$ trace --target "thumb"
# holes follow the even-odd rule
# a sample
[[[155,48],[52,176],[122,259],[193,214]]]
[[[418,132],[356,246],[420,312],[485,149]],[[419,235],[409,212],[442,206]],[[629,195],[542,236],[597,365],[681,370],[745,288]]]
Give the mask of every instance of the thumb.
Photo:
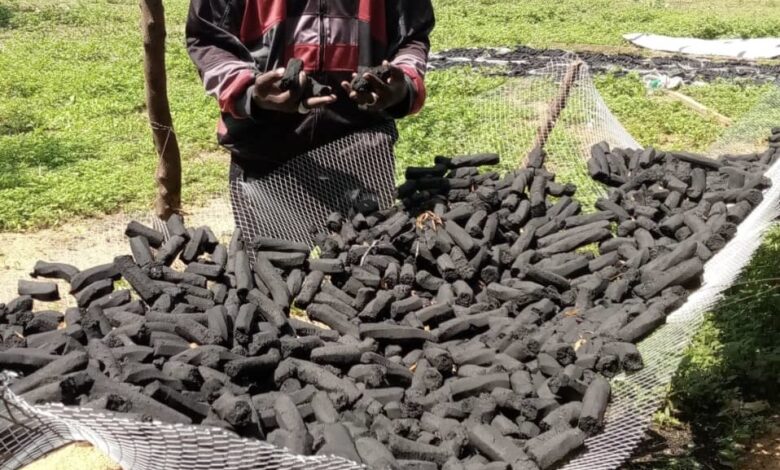
[[[283,77],[284,71],[283,67],[278,69],[274,70],[260,75],[256,78],[255,83],[256,88],[264,89],[271,86]]]

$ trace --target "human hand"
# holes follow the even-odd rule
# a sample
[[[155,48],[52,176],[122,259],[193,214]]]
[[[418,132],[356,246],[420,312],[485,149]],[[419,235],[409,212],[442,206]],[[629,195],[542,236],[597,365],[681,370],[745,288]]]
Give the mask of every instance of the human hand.
[[[405,75],[403,71],[398,67],[389,63],[387,60],[381,65],[387,69],[387,79],[386,81],[372,73],[364,73],[363,77],[369,84],[371,88],[367,91],[360,91],[353,89],[351,82],[343,81],[341,85],[348,94],[350,98],[354,101],[363,109],[370,111],[381,111],[391,107],[405,100],[408,95],[408,88],[406,84]],[[353,73],[353,80],[358,75]]]
[[[305,72],[300,72],[300,87],[283,92],[279,87],[279,80],[283,77],[285,68],[278,69],[259,75],[255,81],[253,99],[256,105],[262,109],[287,113],[300,113],[301,108],[310,109],[324,107],[336,101],[336,95],[317,97],[302,98],[308,78]]]

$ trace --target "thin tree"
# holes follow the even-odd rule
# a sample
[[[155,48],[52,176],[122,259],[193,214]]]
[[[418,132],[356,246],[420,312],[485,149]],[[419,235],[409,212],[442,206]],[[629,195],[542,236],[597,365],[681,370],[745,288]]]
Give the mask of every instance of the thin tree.
[[[144,50],[144,68],[147,109],[155,147],[159,158],[155,178],[157,186],[154,208],[157,216],[165,220],[171,215],[181,210],[181,158],[177,139],[173,126],[167,92],[167,80],[165,62],[165,45],[166,33],[164,9],[162,0],[140,0],[141,18],[141,26]]]

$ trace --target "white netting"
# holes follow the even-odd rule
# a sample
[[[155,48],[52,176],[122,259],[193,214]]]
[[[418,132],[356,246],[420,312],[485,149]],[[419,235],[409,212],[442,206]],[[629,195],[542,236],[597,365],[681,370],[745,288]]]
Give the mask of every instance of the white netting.
[[[201,426],[188,426],[130,420],[115,413],[97,411],[53,404],[32,407],[4,387],[0,407],[0,468],[7,469],[19,468],[70,442],[87,441],[102,451],[126,469],[179,469],[183,470],[242,469],[275,470],[282,469],[297,470],[356,470],[366,468],[339,457],[327,456],[297,456],[259,440],[242,438],[221,429]]]
[[[323,226],[328,215],[336,211],[346,215],[353,204],[360,200],[374,200],[380,208],[387,208],[393,203],[395,162],[393,148],[398,135],[393,124],[386,124],[378,127],[354,133],[296,158],[268,174],[256,177],[234,165],[231,171],[230,192],[232,210],[236,226],[241,229],[246,241],[250,241],[259,235],[297,241],[312,244],[312,227],[319,228]]]
[[[33,407],[18,401],[6,391],[5,398],[25,415],[21,425],[9,420],[0,425],[0,466],[15,469],[66,443],[85,439],[126,468],[142,469],[259,468],[357,468],[354,464],[297,457],[258,441],[243,439],[223,431],[194,426],[139,423],[107,413],[53,405]],[[768,174],[775,184],[760,207],[741,226],[736,239],[706,265],[705,285],[677,312],[670,316],[668,323],[639,345],[646,367],[637,374],[617,376],[613,381],[613,398],[604,432],[585,441],[587,449],[563,467],[568,470],[607,470],[617,468],[628,459],[644,435],[687,346],[701,323],[703,314],[719,300],[721,292],[733,282],[761,242],[761,237],[780,212],[780,165],[775,165]],[[551,103],[561,100],[564,78],[572,71],[571,60],[560,59],[526,77],[509,78],[499,87],[473,99],[473,104],[484,117],[477,132],[459,134],[449,146],[468,151],[499,151],[507,168],[519,166],[535,143],[539,126],[549,122]],[[619,147],[640,147],[609,111],[593,85],[588,68],[583,64],[577,70],[567,96],[567,102],[546,142],[548,167],[556,171],[560,182],[576,182],[579,198],[587,204],[604,191],[591,181],[584,169],[590,146],[602,140]],[[364,187],[378,189],[382,203],[392,170],[391,135],[374,130],[376,139],[384,139],[379,154],[391,156],[377,165],[376,154],[352,152],[347,163],[333,158],[343,154],[336,150],[313,153],[344,170],[358,171]],[[771,124],[780,123],[780,93],[775,93],[713,147],[720,153],[741,150],[764,139]],[[296,211],[295,205],[310,194],[310,189],[279,187],[290,182],[288,174],[280,173],[271,186],[252,186],[251,200],[273,222],[269,225],[239,218],[238,223],[273,230],[281,215],[268,208],[273,194],[289,194],[293,199],[285,211]],[[210,225],[220,237],[229,234],[234,224],[227,196],[215,201],[209,209],[188,220],[190,225]],[[280,233],[287,238],[307,237],[310,223],[332,208],[334,201],[321,201],[320,207],[304,216],[309,218]],[[112,254],[101,262],[107,262],[117,254],[127,252],[118,222],[112,231],[102,234]],[[50,259],[69,261],[81,268],[96,264],[71,252],[65,259],[52,252]],[[336,200],[341,200],[343,184],[329,187],[337,192]],[[147,216],[140,219],[151,224],[154,219]],[[4,410],[2,417],[11,419]]]

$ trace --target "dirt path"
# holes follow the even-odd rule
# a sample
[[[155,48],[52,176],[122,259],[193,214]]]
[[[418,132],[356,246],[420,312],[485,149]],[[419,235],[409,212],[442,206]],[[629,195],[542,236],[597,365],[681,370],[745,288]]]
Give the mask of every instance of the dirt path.
[[[776,425],[766,434],[752,443],[749,447],[747,454],[740,462],[738,468],[744,470],[780,470],[780,420]]]
[[[28,233],[0,233],[0,303],[16,297],[18,279],[30,279],[29,274],[37,260],[62,262],[72,264],[81,269],[112,261],[115,256],[129,253],[129,248],[123,233],[127,223],[134,219],[147,224],[152,224],[152,214],[120,214],[94,219],[79,219],[57,228]],[[209,225],[219,237],[232,233],[232,218],[229,204],[224,196],[212,200],[206,205],[191,210],[186,216],[186,223],[191,226]],[[49,303],[36,302],[35,310],[58,309],[75,305],[73,299],[66,296],[68,286],[63,283],[60,287],[61,301]]]

